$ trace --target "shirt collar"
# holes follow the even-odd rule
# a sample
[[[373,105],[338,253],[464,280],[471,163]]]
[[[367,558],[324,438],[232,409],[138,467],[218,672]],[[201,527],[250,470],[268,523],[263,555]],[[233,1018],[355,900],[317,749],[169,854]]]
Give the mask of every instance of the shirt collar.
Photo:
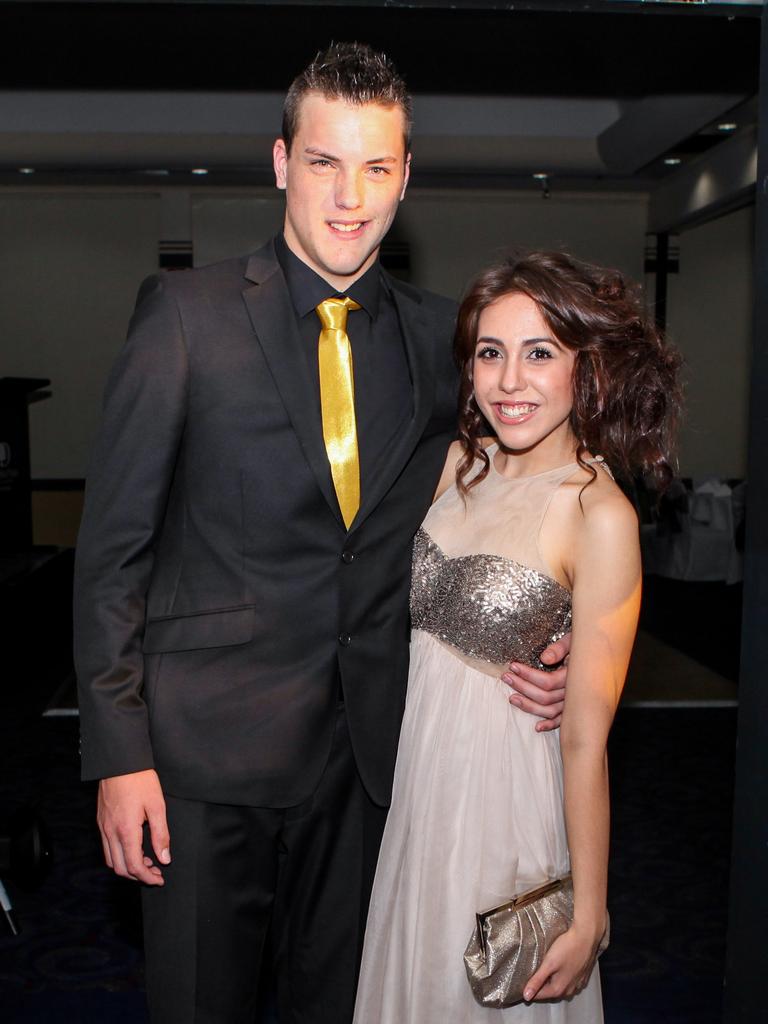
[[[381,269],[378,260],[357,280],[343,294],[339,292],[293,253],[287,244],[281,231],[275,241],[276,255],[284,274],[292,302],[297,314],[301,318],[314,311],[318,304],[328,298],[346,295],[355,301],[367,312],[371,319],[375,320],[378,314],[382,286]]]

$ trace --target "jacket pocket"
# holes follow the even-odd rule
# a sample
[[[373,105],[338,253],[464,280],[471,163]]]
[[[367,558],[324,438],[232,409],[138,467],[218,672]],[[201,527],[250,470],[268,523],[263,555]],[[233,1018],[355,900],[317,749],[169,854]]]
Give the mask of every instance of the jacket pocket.
[[[247,644],[254,636],[254,606],[244,606],[177,616],[168,616],[147,620],[143,643],[143,653],[154,654]]]

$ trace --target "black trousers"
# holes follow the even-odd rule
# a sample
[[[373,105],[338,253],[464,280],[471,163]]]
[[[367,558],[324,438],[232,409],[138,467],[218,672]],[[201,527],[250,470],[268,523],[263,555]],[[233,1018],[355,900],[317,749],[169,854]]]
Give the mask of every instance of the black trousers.
[[[342,704],[339,709],[332,749],[321,782],[311,798],[295,808],[277,809],[212,804],[166,797],[173,863],[164,869],[165,886],[143,888],[147,993],[152,1024],[254,1024],[260,967],[268,931],[281,1024],[346,1024],[351,1020],[368,903],[386,811],[370,802],[356,771]]]

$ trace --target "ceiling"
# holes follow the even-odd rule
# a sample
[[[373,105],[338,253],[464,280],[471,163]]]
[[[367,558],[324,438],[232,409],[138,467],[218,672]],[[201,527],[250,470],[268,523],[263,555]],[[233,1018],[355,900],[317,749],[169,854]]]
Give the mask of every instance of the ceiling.
[[[668,93],[721,90],[726,81],[735,92],[755,91],[759,46],[759,7],[718,5],[714,7],[602,3],[582,4],[485,4],[477,0],[387,5],[349,0],[345,3],[209,3],[0,2],[3,34],[0,88],[47,89],[174,89],[281,92],[314,53],[331,39],[362,39],[392,55],[415,93],[484,95],[638,97],[649,92]]]
[[[281,97],[291,78],[331,39],[362,39],[392,55],[415,95],[414,185],[541,186],[531,175],[546,172],[552,186],[652,190],[744,132],[754,133],[760,45],[760,7],[617,3],[516,3],[513,8],[469,0],[413,6],[338,0],[334,3],[0,3],[0,184],[135,182],[162,171],[168,185],[189,183],[192,168],[207,169],[206,184],[269,184],[270,147],[279,129]],[[723,120],[738,124],[735,131],[718,132]],[[19,167],[34,169],[35,174],[19,175]]]

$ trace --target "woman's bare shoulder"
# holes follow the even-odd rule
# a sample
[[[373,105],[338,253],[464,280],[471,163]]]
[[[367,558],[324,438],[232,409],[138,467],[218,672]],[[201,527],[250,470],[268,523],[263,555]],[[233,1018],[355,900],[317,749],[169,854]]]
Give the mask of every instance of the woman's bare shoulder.
[[[609,521],[615,521],[620,528],[631,524],[633,529],[637,529],[637,516],[634,507],[622,490],[604,466],[597,462],[592,462],[590,467],[581,467],[558,489],[559,493],[555,496],[564,514],[573,517],[574,525],[597,527],[606,526]],[[591,469],[595,469],[596,475],[592,474]]]
[[[620,527],[630,525],[637,530],[637,514],[634,507],[620,487],[603,466],[593,463],[598,475],[589,483],[592,478],[587,469],[579,471],[583,477],[578,488],[578,495],[583,513],[584,520],[598,526],[605,526],[609,520],[615,522]],[[574,486],[578,482],[573,480]]]
[[[433,498],[433,502],[437,500],[455,482],[456,468],[463,454],[463,447],[459,441],[453,441],[449,447],[443,469]]]
[[[540,543],[548,558],[555,564],[560,564],[566,577],[572,581],[577,555],[585,546],[591,547],[596,543],[605,548],[615,550],[638,536],[638,521],[635,509],[605,468],[593,462],[597,475],[593,476],[589,468],[581,467],[560,486],[553,496],[543,527]]]
[[[454,441],[449,447],[446,459],[438,485],[433,498],[433,503],[455,483],[457,467],[464,454],[464,449],[461,441]],[[488,436],[480,439],[481,446],[485,449],[496,443],[496,438]]]

